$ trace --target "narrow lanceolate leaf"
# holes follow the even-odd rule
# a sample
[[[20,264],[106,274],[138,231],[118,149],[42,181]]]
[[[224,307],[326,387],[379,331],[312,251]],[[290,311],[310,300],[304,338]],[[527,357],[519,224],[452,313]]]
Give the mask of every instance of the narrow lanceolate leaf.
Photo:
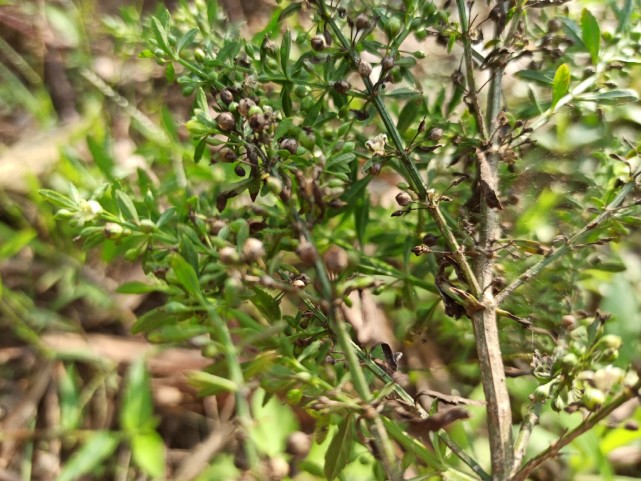
[[[165,446],[162,438],[156,431],[147,431],[149,432],[138,433],[134,434],[131,440],[132,457],[135,464],[140,468],[149,476],[153,478],[163,478],[165,471]]]
[[[581,23],[582,39],[591,57],[592,64],[597,64],[600,45],[600,28],[596,19],[588,9],[583,9],[581,17]]]
[[[131,365],[127,374],[127,378],[120,413],[120,423],[121,427],[124,431],[132,434],[143,430],[152,428],[155,422],[153,416],[153,403],[152,399],[150,379],[144,359],[141,357]]]
[[[289,5],[284,9],[283,9],[279,15],[278,20],[280,22],[292,15],[296,12],[302,9],[302,5],[301,1],[296,3],[293,3]]]
[[[337,432],[332,439],[325,456],[324,473],[328,481],[331,481],[339,475],[347,464],[351,456],[353,441],[353,418],[351,414],[343,419]]]
[[[171,264],[177,279],[184,289],[190,294],[198,298],[201,295],[198,277],[193,267],[181,256],[176,254],[173,258]]]
[[[79,450],[75,452],[67,462],[55,481],[74,481],[91,472],[102,465],[103,461],[113,453],[118,445],[118,438],[115,434],[105,431],[98,431],[93,434]]]
[[[556,71],[553,82],[552,89],[552,103],[551,107],[553,108],[559,101],[563,97],[568,93],[571,77],[570,70],[567,64],[562,64]]]
[[[595,93],[588,93],[580,96],[575,100],[584,101],[591,101],[607,105],[620,105],[635,102],[639,100],[639,96],[636,91],[629,89],[616,89],[608,91]]]
[[[196,371],[189,375],[189,383],[196,388],[201,396],[206,396],[215,395],[224,392],[236,392],[239,386],[231,380],[202,371]]]

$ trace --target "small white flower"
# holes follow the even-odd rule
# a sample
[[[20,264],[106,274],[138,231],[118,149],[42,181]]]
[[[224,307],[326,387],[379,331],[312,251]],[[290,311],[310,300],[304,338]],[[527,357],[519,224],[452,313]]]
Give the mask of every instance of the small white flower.
[[[597,388],[605,392],[609,391],[614,386],[621,383],[625,376],[625,370],[609,365],[604,368],[598,369],[594,375],[594,383]]]
[[[387,134],[380,134],[368,140],[365,144],[368,149],[373,153],[377,155],[384,155],[385,149],[385,145],[387,141]]]
[[[80,225],[93,220],[99,215],[103,212],[103,208],[97,201],[93,200],[85,201],[87,200],[81,200],[79,203],[78,217],[78,221]]]

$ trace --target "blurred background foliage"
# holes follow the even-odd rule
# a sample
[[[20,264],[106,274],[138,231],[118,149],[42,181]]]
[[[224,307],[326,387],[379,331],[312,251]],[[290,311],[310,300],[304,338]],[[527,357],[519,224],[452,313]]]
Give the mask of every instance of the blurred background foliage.
[[[84,198],[108,181],[157,182],[165,195],[184,185],[186,178],[205,187],[214,175],[206,162],[192,163],[194,145],[185,127],[193,101],[167,79],[167,67],[137,57],[144,48],[142,18],[165,8],[175,12],[178,3],[92,1],[1,1],[0,8],[0,324],[0,479],[135,479],[134,473],[162,478],[168,465],[175,479],[225,480],[240,477],[242,464],[216,418],[228,408],[224,397],[202,397],[185,381],[186,373],[209,365],[197,328],[178,341],[174,331],[155,331],[152,342],[173,341],[161,349],[129,333],[137,317],[162,304],[163,293],[117,294],[119,284],[146,279],[139,265],[127,263],[117,255],[127,250],[108,242],[86,252],[67,225],[53,220],[54,208],[37,193],[41,187],[67,192],[71,182]],[[603,162],[604,152],[619,145],[612,132],[636,145],[641,127],[641,107],[635,103],[590,111],[568,108],[556,115],[553,124],[536,135],[537,144],[520,162],[504,190],[514,208],[507,208],[505,219],[521,237],[546,243],[581,228],[608,200],[614,179],[626,173],[626,166]],[[606,329],[624,339],[617,365],[639,362],[641,319],[641,241],[638,210],[608,227],[617,240],[592,250],[579,250],[535,281],[536,289],[521,289],[510,299],[508,310],[555,334],[562,316],[599,309],[612,315]],[[481,395],[468,320],[447,317],[430,283],[395,283],[394,274],[376,298],[377,313],[392,332],[391,342],[406,355],[403,367],[413,384],[477,398]],[[437,271],[436,263],[413,257],[409,250],[420,240],[415,218],[393,218],[396,176],[384,175],[371,180],[369,204],[355,207],[371,220],[364,235],[355,215],[344,216],[315,233],[321,243],[334,238],[376,245],[379,250],[362,254],[367,258],[394,259],[389,264],[421,280]],[[605,425],[575,441],[562,459],[548,463],[535,479],[620,480],[641,478],[641,433]],[[296,463],[295,479],[323,479],[323,460],[332,436],[314,445],[304,459],[298,459],[291,435],[319,430],[307,413],[275,398],[263,403],[264,392],[258,390],[252,395],[252,415],[260,421],[250,433],[260,451],[270,460],[269,471],[276,478]],[[443,104],[456,57],[432,40],[414,39],[416,51],[426,52],[427,60],[416,59],[415,81],[426,95],[409,107],[430,118],[432,126],[448,126]],[[509,80],[507,103],[524,116],[533,115],[531,98],[550,88],[550,71],[525,84],[529,69],[525,60]],[[554,347],[549,336],[528,337],[512,321],[503,321],[504,351],[514,368],[527,366],[523,346],[548,352]],[[266,2],[229,2],[224,7],[247,36],[274,22],[274,6]],[[484,410],[472,408],[473,416],[452,426],[450,435],[487,465],[487,439],[471,435],[482,431]],[[544,448],[564,429],[577,424],[576,416],[547,410],[532,437],[532,453]],[[620,60],[625,67],[610,73],[616,84],[641,91],[638,49]],[[632,7],[628,17],[637,37],[641,34],[637,2],[573,2],[566,7],[576,12],[587,5],[599,11]],[[368,452],[355,450],[341,479],[372,479],[373,460]],[[512,254],[500,254],[505,277],[513,278],[528,261],[528,249],[538,245],[525,243]],[[538,383],[527,378],[509,379],[517,416]],[[641,422],[641,411],[634,404],[620,418]],[[557,18],[540,18],[531,28],[548,28]],[[402,132],[410,140],[417,130],[413,124]],[[293,17],[291,27],[306,31]],[[577,275],[576,265],[590,266]]]

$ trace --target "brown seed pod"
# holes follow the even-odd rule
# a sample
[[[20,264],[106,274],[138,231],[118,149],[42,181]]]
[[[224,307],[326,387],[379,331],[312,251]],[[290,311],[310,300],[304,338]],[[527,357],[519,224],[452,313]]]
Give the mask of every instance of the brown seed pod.
[[[334,83],[333,86],[334,90],[338,92],[339,93],[344,94],[349,90],[350,86],[350,85],[347,81],[343,80]]]
[[[239,101],[238,106],[238,110],[240,114],[244,117],[248,117],[247,116],[249,112],[250,108],[256,105],[254,101],[252,99],[248,98],[244,98]]]
[[[223,103],[227,105],[229,105],[234,100],[233,95],[230,90],[225,89],[220,92],[220,98]]]
[[[325,253],[323,257],[324,262],[327,268],[330,272],[338,274],[344,271],[348,266],[349,262],[349,258],[347,252],[343,249],[333,244]]]
[[[412,202],[411,196],[406,192],[399,192],[395,197],[397,204],[403,207],[407,206],[408,205]]]
[[[389,56],[385,56],[382,60],[381,62],[381,66],[384,71],[388,71],[392,69],[395,65],[395,61],[393,57]]]
[[[216,120],[219,127],[223,131],[232,131],[235,127],[235,120],[232,114],[227,112],[223,112],[217,116]]]
[[[235,174],[241,177],[244,177],[246,173],[244,168],[241,164],[237,164],[234,169]]]
[[[363,77],[368,77],[371,75],[372,71],[372,67],[370,63],[363,60],[360,60],[358,64],[358,73]]]
[[[295,139],[289,138],[284,138],[280,143],[280,149],[286,150],[288,151],[293,155],[295,155],[298,149],[298,143]]]
[[[355,21],[355,25],[358,31],[359,30],[367,30],[371,28],[371,22],[369,18],[366,14],[363,13],[358,15]]]
[[[313,50],[319,52],[323,51],[326,47],[326,43],[325,39],[323,35],[315,35],[311,40],[311,46]]]
[[[296,252],[299,257],[305,264],[309,265],[313,265],[318,258],[318,253],[316,249],[313,244],[305,240],[298,245]]]
[[[244,262],[253,262],[265,256],[265,249],[263,243],[258,239],[249,237],[245,242],[242,249],[243,257]]]
[[[266,124],[266,119],[264,115],[265,114],[256,114],[249,118],[249,124],[252,130],[256,132],[258,132],[262,131]]]
[[[433,141],[437,141],[441,139],[443,135],[443,129],[439,128],[432,128],[428,133],[428,138]]]
[[[306,456],[309,451],[311,447],[311,441],[310,436],[300,431],[295,431],[288,436],[287,443],[286,452],[294,456],[298,457],[302,457]]]

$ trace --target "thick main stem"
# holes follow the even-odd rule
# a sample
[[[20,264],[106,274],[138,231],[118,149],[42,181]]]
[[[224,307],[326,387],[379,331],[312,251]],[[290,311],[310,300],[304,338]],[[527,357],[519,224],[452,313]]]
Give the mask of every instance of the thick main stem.
[[[487,422],[490,445],[493,481],[501,481],[509,479],[513,463],[512,413],[502,357],[496,310],[497,306],[493,297],[492,288],[494,260],[494,244],[499,234],[499,216],[497,210],[487,204],[485,197],[481,194],[479,220],[478,256],[474,268],[474,273],[481,290],[477,298],[486,308],[472,313],[472,322],[474,330],[482,383],[487,405]],[[474,93],[471,100],[480,135],[487,143],[491,138],[493,144],[499,144],[498,136],[493,136],[501,106],[502,82],[504,67],[500,65],[492,68],[485,120],[480,113],[480,108],[475,90],[475,77],[471,60],[466,62],[466,76],[468,89]],[[488,188],[495,192],[499,192],[498,171],[499,158],[497,145],[492,145],[488,155],[480,151],[477,156],[477,166],[481,180],[486,183]],[[471,45],[469,41],[469,26],[465,0],[457,0],[463,38],[465,59],[471,59]],[[505,2],[498,0],[497,6],[505,17]],[[495,38],[501,41],[501,31],[497,24]]]

